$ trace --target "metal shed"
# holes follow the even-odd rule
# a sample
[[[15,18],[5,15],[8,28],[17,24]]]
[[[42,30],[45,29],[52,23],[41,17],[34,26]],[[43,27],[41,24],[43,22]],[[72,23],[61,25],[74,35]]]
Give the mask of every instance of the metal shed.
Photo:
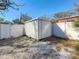
[[[48,37],[52,35],[52,34],[51,30],[52,32],[51,25],[52,27],[52,22],[50,20],[46,20],[37,18],[35,19],[31,19],[33,20],[27,21],[25,23],[25,31],[26,35],[33,38],[38,40],[41,39]]]

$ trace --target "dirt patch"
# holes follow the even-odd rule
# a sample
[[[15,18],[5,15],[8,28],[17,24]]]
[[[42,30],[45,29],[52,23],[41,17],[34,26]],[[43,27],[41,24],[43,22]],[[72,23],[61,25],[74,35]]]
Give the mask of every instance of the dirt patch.
[[[62,38],[52,37],[47,37],[49,38],[45,38],[45,40],[43,39],[42,41],[50,41],[52,43],[58,44],[59,46],[59,43],[61,47],[61,44],[66,47],[69,47],[74,49],[75,51],[74,53],[73,51],[74,57],[72,58],[76,59],[79,59],[79,40],[71,40]],[[76,57],[77,57],[78,58],[76,58]]]
[[[4,59],[9,58],[10,59],[12,56],[13,59],[15,59],[13,58],[18,59],[18,56],[20,56],[19,59],[23,59],[27,58],[28,59],[32,59],[32,57],[37,59],[39,57],[43,58],[43,59],[48,57],[49,58],[51,59],[53,56],[50,55],[52,55],[51,52],[60,51],[62,51],[63,54],[63,50],[65,53],[65,51],[70,52],[71,52],[71,53],[73,57],[73,59],[79,59],[79,52],[78,54],[79,48],[79,41],[75,40],[62,39],[53,37],[46,38],[40,41],[35,41],[34,39],[30,38],[24,36],[24,37],[15,38],[3,40],[0,41],[0,57],[2,57]],[[54,47],[56,47],[55,50],[54,50],[50,50],[53,48],[54,49]],[[46,53],[48,54],[45,54]],[[44,55],[41,55],[42,54]]]

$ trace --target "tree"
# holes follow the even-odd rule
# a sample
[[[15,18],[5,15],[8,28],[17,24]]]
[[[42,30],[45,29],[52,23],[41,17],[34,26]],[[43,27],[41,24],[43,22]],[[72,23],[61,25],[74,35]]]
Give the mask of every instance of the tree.
[[[59,13],[55,13],[54,16],[55,19],[67,17],[71,16],[70,12],[57,12]]]
[[[20,24],[21,23],[19,19],[15,19],[14,18],[13,23]]]
[[[79,15],[79,7],[76,7],[74,10],[77,15]]]
[[[71,8],[69,11],[71,15],[79,15],[79,6],[74,6],[76,7]]]
[[[44,16],[39,17],[39,19],[48,20],[52,20],[52,18],[50,16],[46,15]]]
[[[4,22],[4,18],[1,18],[0,16],[0,22],[3,23]]]
[[[73,5],[71,9],[70,7],[70,10],[71,14],[75,15],[79,15],[79,5],[78,0],[73,0]]]
[[[12,24],[12,22],[8,20],[5,20],[4,23],[8,24]]]
[[[22,6],[17,4],[13,1],[11,0],[0,0],[0,10],[5,10],[9,8],[10,7],[14,9],[18,9],[14,7],[17,6]]]
[[[33,18],[31,17],[26,14],[21,14],[20,18],[20,22],[23,23],[26,21],[31,20]]]
[[[19,10],[20,6],[25,6],[23,4],[19,5],[20,4],[16,4],[18,3],[14,1],[16,0],[0,0],[0,11],[1,15],[4,15],[4,11],[8,11],[11,7],[14,11],[15,8],[15,10]],[[18,0],[18,1],[19,1],[20,0]]]

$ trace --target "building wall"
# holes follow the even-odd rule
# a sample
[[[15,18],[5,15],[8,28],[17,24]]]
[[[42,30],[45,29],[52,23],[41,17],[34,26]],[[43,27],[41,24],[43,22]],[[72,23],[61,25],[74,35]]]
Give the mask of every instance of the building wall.
[[[54,23],[52,27],[53,27],[53,35],[59,37],[63,38],[76,39],[78,40],[79,38],[79,28],[77,26],[77,28],[73,26],[73,22],[60,22],[58,23]]]
[[[38,38],[40,39],[52,36],[52,27],[51,29],[52,25],[51,22],[39,21],[38,26],[39,30],[38,28]]]
[[[79,27],[75,27],[73,26],[73,22],[67,22],[66,27],[67,25],[66,29],[67,27],[67,32],[66,30],[68,38],[71,39],[75,39],[79,40]]]
[[[0,24],[0,39],[8,38],[15,37],[13,38],[21,36],[25,33],[23,33],[24,26],[22,25],[16,25],[4,24]]]
[[[38,40],[39,39],[41,39],[51,36],[51,22],[49,22],[38,20],[34,20],[36,21],[27,22],[25,23],[25,27],[26,35],[30,37],[34,38]]]
[[[27,36],[37,39],[35,38],[38,38],[38,21],[36,20],[37,21],[33,21],[25,23],[25,32]]]
[[[66,32],[65,23],[54,23],[53,26],[53,35],[59,37],[66,38],[67,37],[65,33]]]

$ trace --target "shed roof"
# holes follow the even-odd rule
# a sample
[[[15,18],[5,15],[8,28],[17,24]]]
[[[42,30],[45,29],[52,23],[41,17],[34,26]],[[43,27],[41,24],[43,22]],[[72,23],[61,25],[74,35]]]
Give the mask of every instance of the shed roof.
[[[25,22],[25,23],[35,21],[37,20],[42,21],[50,22],[52,21],[47,19],[43,19],[36,17],[38,18],[34,18],[30,20]]]

